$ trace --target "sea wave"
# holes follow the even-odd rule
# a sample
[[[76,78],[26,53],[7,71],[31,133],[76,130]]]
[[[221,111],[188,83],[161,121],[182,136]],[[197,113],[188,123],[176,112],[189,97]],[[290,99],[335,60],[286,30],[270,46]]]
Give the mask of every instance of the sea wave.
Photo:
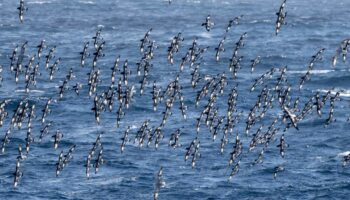
[[[350,154],[350,151],[344,151],[346,152],[342,152],[336,155],[340,157],[341,156],[346,156]]]
[[[26,3],[31,4],[48,4],[54,2],[52,1],[29,1]]]
[[[336,88],[332,89],[330,91],[332,95],[334,95],[338,93],[339,93],[339,96],[344,97],[350,97],[350,90],[347,90]],[[325,89],[321,89],[317,91],[324,93],[326,93],[330,90]]]
[[[323,70],[311,70],[310,73],[313,74],[325,74],[330,73],[336,71],[334,70],[329,70],[325,69]],[[303,74],[307,73],[307,70],[301,70],[295,71],[287,70],[287,73],[294,74]]]
[[[79,3],[84,4],[88,4],[92,5],[96,4],[96,2],[90,1],[78,1]]]

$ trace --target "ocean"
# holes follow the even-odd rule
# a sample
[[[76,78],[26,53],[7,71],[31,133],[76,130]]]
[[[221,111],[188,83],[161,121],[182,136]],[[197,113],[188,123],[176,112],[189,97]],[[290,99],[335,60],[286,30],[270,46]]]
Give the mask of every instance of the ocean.
[[[349,165],[343,165],[344,156],[350,152],[349,120],[350,74],[348,59],[342,59],[348,49],[339,50],[349,36],[350,1],[308,0],[287,0],[284,8],[285,18],[277,36],[274,32],[282,0],[172,0],[170,4],[167,0],[24,0],[23,24],[19,18],[19,1],[0,0],[0,57],[1,73],[0,102],[4,103],[0,115],[4,115],[0,129],[0,147],[5,147],[0,156],[0,199],[153,199],[155,191],[160,199],[347,199],[350,192]],[[168,53],[172,40],[180,32],[180,38],[172,50],[173,64],[169,62]],[[26,69],[34,71],[37,64],[36,83],[26,80]],[[234,87],[236,96],[230,118],[228,112],[230,93]],[[113,65],[119,56],[119,63],[115,73],[115,83],[110,90]],[[30,126],[32,139],[30,150],[26,154],[27,133]],[[218,45],[225,36],[225,41],[218,62],[216,56]],[[57,129],[63,135],[56,150],[54,145]],[[20,162],[18,186],[14,187],[16,172],[16,162]],[[85,42],[89,42],[85,56],[85,65],[80,64]],[[254,149],[249,148],[260,126],[261,130]],[[45,43],[40,60],[37,48],[43,39]],[[285,142],[282,158],[279,142],[283,134]],[[48,132],[40,140],[41,130],[49,124]],[[96,138],[101,134],[95,153],[91,154]],[[225,128],[228,118],[233,123],[225,135]],[[20,144],[25,158],[17,158]],[[34,104],[32,124],[28,125],[31,109]],[[260,58],[253,72],[251,68],[252,61]],[[203,25],[210,14],[209,31]],[[169,141],[179,129],[178,141]],[[336,65],[332,67],[332,59],[337,54],[338,58]],[[159,91],[159,96],[154,96],[153,83]],[[94,48],[94,37],[99,30],[100,34]],[[54,54],[45,65],[50,49]],[[229,21],[235,19],[231,28],[226,31]],[[32,67],[28,67],[30,58],[35,55]],[[148,126],[141,132],[142,124],[148,120]],[[277,166],[284,168],[273,177]],[[156,112],[153,107],[154,98],[158,100]],[[76,148],[68,156],[68,151],[74,144]],[[27,41],[26,49],[21,54],[21,47]],[[147,68],[143,65],[139,75],[137,67],[146,63]],[[306,73],[306,78],[300,90],[300,83]],[[230,157],[238,155],[230,165]],[[163,171],[161,176],[156,175],[161,167]],[[192,86],[192,79],[197,80],[197,85]],[[64,161],[58,161],[61,151]],[[297,128],[292,125],[295,115]],[[90,153],[92,162],[86,164]],[[145,45],[142,53],[140,48],[143,41]],[[10,129],[8,144],[5,138]],[[308,104],[310,109],[302,115]],[[100,169],[95,173],[96,162]],[[52,102],[45,109],[49,98]],[[129,129],[127,140],[124,132]],[[256,81],[256,89],[250,90]],[[300,103],[292,107],[298,98]],[[225,142],[221,152],[221,141]],[[86,168],[90,169],[88,179]],[[17,45],[17,53],[12,56]],[[126,60],[128,70],[124,70]],[[189,158],[185,161],[186,152]]]

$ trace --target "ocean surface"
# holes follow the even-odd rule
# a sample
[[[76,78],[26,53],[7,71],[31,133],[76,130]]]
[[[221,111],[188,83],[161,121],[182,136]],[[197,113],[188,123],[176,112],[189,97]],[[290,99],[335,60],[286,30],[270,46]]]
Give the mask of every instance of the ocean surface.
[[[172,0],[171,4],[163,0],[24,0],[25,9],[23,24],[19,19],[19,1],[0,0],[0,59],[2,82],[0,89],[0,100],[6,103],[3,109],[8,113],[0,129],[0,146],[4,141],[7,130],[11,130],[10,140],[0,158],[0,199],[153,199],[155,190],[160,189],[158,199],[348,199],[350,192],[350,166],[343,167],[343,156],[350,150],[349,119],[350,103],[350,62],[339,57],[336,66],[332,67],[332,59],[343,41],[349,37],[350,0],[287,0],[285,7],[287,14],[279,33],[275,35],[276,15],[283,1],[277,0]],[[197,121],[211,96],[210,91],[196,104],[197,95],[207,83],[224,73],[226,84],[222,93],[215,94],[214,106],[217,110],[217,117],[212,119],[214,128],[220,119],[226,119],[229,92],[236,86],[237,90],[236,110],[233,114],[237,119],[221,154],[220,147],[225,122],[218,126],[216,140],[203,119],[197,134]],[[289,98],[292,106],[297,97],[301,101],[294,112],[298,117],[306,103],[318,92],[322,97],[330,90],[330,96],[339,95],[334,102],[334,113],[332,122],[325,126],[331,109],[330,100],[325,101],[320,117],[314,107],[298,124],[299,131],[292,126],[284,131],[290,119],[282,120],[285,113],[280,105],[275,88],[281,69],[287,66],[283,88],[290,86]],[[120,55],[119,69],[116,73],[115,92],[126,59],[130,73],[127,87],[133,95],[129,108],[123,107],[124,114],[117,128],[117,112],[120,103],[115,95],[113,107],[100,113],[100,123],[95,122],[94,97],[106,92],[111,84],[111,69]],[[179,98],[175,98],[171,113],[161,129],[163,134],[157,148],[153,139],[148,146],[146,140],[142,147],[135,138],[142,123],[149,119],[149,134],[162,123],[167,96],[153,111],[153,82],[163,93],[173,80],[178,76],[187,118],[183,118]],[[255,121],[247,134],[246,130],[248,117],[265,85],[276,97],[263,118]],[[155,44],[143,95],[139,91],[144,72],[138,77],[137,66],[143,55],[140,50],[141,40],[152,27],[148,39]],[[25,150],[30,108],[24,117],[22,127],[18,128],[11,121],[21,101],[28,102],[29,108],[35,104],[35,115],[31,127],[33,140],[28,155]],[[38,46],[43,39],[46,45],[41,56],[36,86],[30,86],[26,93],[25,66],[32,55],[37,54]],[[92,72],[94,53],[93,36],[101,29],[100,41],[106,41],[95,68],[100,70],[96,91],[89,96],[88,73]],[[86,174],[87,157],[100,133],[103,150],[103,163],[95,175],[93,164],[97,158],[98,151],[92,158],[89,179]],[[278,119],[275,134],[267,144],[258,144],[249,152],[249,145],[255,132],[263,125],[262,133],[266,133],[274,119]],[[28,40],[27,47],[23,55],[23,70],[19,72],[19,81],[15,81],[16,71],[11,71],[11,59],[13,50],[18,46],[17,56],[20,55],[21,47]],[[192,67],[188,61],[180,72],[180,63],[192,45],[195,38],[199,49],[205,49]],[[237,53],[241,57],[240,68],[235,79],[229,67],[234,50],[240,37],[245,32],[244,44]],[[242,143],[242,152],[234,162],[239,162],[239,172],[229,179],[235,164],[229,165],[230,157],[238,135]],[[174,55],[174,65],[168,62],[167,57],[172,38],[180,32],[184,40],[180,42],[179,49]],[[56,178],[57,163],[62,150],[65,155],[74,144],[73,157]],[[45,69],[46,56],[55,45],[54,57],[49,61],[50,67],[60,57],[58,68],[50,82],[49,78],[50,70]],[[299,84],[315,54],[323,48],[322,59],[317,60],[310,71],[310,77],[299,91]],[[15,188],[14,183],[19,144],[26,158],[20,161],[20,170],[23,174]],[[191,143],[196,137],[200,144],[198,152],[192,153],[185,162],[185,155]],[[254,81],[275,67],[275,73],[256,86],[255,91],[250,91]],[[180,128],[179,145],[175,148],[169,146],[170,136]],[[226,39],[218,63],[215,59],[216,48],[225,34]],[[192,74],[197,63],[200,78],[195,89],[191,85]],[[60,89],[72,67],[74,77],[66,83],[63,97],[59,98]],[[85,42],[89,42],[85,64],[81,66],[81,53]],[[285,156],[281,158],[279,144],[283,133],[286,141]],[[58,128],[64,136],[54,150],[54,136]],[[42,124],[43,111],[49,98],[53,98],[46,119]],[[229,21],[240,16],[240,20],[226,34],[226,27]],[[39,143],[40,131],[46,123],[51,123],[47,133]],[[213,23],[209,32],[202,25],[209,14]],[[124,134],[129,126],[130,130],[123,154],[121,151]],[[162,184],[157,188],[157,172],[163,167]],[[251,61],[258,56],[262,59],[251,73]],[[78,96],[73,88],[77,83],[83,84]],[[273,176],[276,166],[283,166],[284,170]],[[255,162],[263,148],[264,152],[261,162]],[[197,156],[195,166],[191,164],[193,156]],[[33,65],[40,61],[36,58]]]

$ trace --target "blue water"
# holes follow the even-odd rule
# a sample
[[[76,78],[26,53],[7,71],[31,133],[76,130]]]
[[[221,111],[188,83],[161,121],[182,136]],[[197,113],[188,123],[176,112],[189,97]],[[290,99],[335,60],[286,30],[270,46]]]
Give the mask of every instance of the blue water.
[[[10,126],[11,118],[19,102],[24,99],[37,106],[32,131],[34,140],[27,158],[21,162],[22,177],[16,189],[13,184],[18,145],[25,146],[27,127],[25,119],[21,130],[15,129],[4,154],[0,154],[0,199],[153,199],[155,175],[162,165],[165,186],[160,188],[159,199],[347,199],[350,192],[349,167],[342,167],[342,158],[338,154],[349,150],[350,138],[347,133],[350,125],[347,121],[349,114],[349,61],[343,62],[339,59],[336,68],[332,68],[331,59],[342,41],[348,37],[350,0],[331,1],[325,0],[286,0],[287,25],[282,25],[280,33],[275,37],[276,14],[282,1],[270,0],[173,0],[171,5],[162,0],[134,1],[110,0],[24,0],[28,10],[24,15],[24,24],[19,23],[17,8],[20,2],[0,0],[0,63],[3,67],[3,82],[0,88],[0,100],[10,100],[5,109],[9,113],[0,132],[1,140]],[[252,134],[264,123],[265,132],[272,120],[283,113],[277,104],[267,112],[266,117],[253,126],[249,135],[245,135],[246,119],[264,85],[273,86],[279,73],[275,74],[271,80],[257,87],[254,92],[249,91],[255,80],[273,67],[280,68],[288,65],[287,78],[292,87],[290,95],[294,99],[300,97],[300,108],[319,90],[322,96],[330,89],[340,92],[340,101],[335,101],[334,114],[336,121],[324,128],[330,107],[328,102],[324,107],[322,116],[318,117],[315,109],[299,123],[299,132],[293,128],[284,133],[287,146],[284,158],[280,158],[278,144],[285,125],[281,120],[276,125],[280,130],[270,143],[261,164],[252,165],[264,145],[258,145],[254,151],[247,153]],[[216,103],[221,117],[226,115],[228,93],[238,83],[237,111],[244,113],[229,137],[229,143],[225,145],[224,153],[220,154],[220,140],[223,134],[221,130],[214,142],[208,128],[202,125],[198,137],[201,143],[199,157],[193,170],[190,159],[184,162],[185,150],[196,136],[196,121],[208,100],[209,96],[203,98],[195,108],[195,97],[206,82],[202,78],[195,89],[190,86],[191,70],[187,64],[183,72],[179,71],[180,62],[195,38],[201,48],[209,46],[208,51],[204,52],[199,71],[201,75],[213,76],[225,72],[228,82],[223,95],[219,96]],[[120,69],[127,58],[130,71],[129,86],[135,85],[135,94],[118,128],[116,123],[118,103],[116,99],[112,112],[102,112],[100,125],[96,124],[93,110],[93,98],[88,96],[88,79],[93,57],[92,38],[100,27],[105,46],[102,52],[106,55],[98,60],[97,67],[102,71],[96,93],[101,95],[110,85],[111,68],[118,54],[121,58]],[[140,148],[133,143],[137,130],[145,120],[150,119],[150,127],[157,127],[161,122],[165,108],[164,101],[159,104],[157,111],[152,111],[152,85],[154,81],[164,90],[170,81],[174,80],[179,73],[185,103],[188,108],[186,121],[182,118],[179,101],[175,101],[172,112],[163,130],[164,136],[157,151],[154,144]],[[43,52],[40,65],[41,76],[37,77],[37,86],[28,93],[24,93],[25,85],[23,73],[16,85],[14,72],[10,72],[10,58],[15,47],[29,41],[23,63],[27,63],[30,56],[37,52],[37,47],[44,38],[47,45]],[[139,48],[141,38],[152,27],[150,38],[157,44],[143,97],[139,90],[141,78],[136,74],[136,64],[142,57]],[[102,137],[104,163],[96,175],[91,167],[91,178],[87,179],[85,173],[86,158],[100,132]],[[238,133],[244,145],[239,173],[228,181],[232,166],[228,167],[230,153]],[[235,44],[243,32],[247,32],[244,46],[238,52],[243,57],[236,81],[228,68]],[[44,67],[44,57],[53,46],[57,46],[54,59],[50,63],[60,57],[59,69],[51,82]],[[229,20],[244,14],[239,25],[235,25],[227,34],[224,51],[219,62],[215,62],[215,49],[222,38]],[[42,110],[50,97],[56,100],[49,106],[52,111],[46,119],[52,122],[48,135],[39,143]],[[305,83],[302,90],[298,90],[300,77],[305,74],[312,56],[321,48],[326,48],[321,61],[316,62],[310,80]],[[62,149],[65,154],[74,143],[76,148],[72,159],[57,178],[55,175],[56,163]],[[184,38],[179,50],[174,56],[174,65],[167,63],[167,49],[172,39],[179,31]],[[59,87],[72,67],[75,78],[68,82],[68,87],[62,99],[58,99]],[[180,147],[174,149],[168,146],[169,136],[181,128]],[[89,54],[84,68],[80,66],[80,53],[86,41],[90,41]],[[53,136],[58,128],[64,135],[57,151],[53,147]],[[124,132],[129,125],[131,129],[124,153],[119,153]],[[214,23],[210,33],[201,25],[209,13]],[[250,63],[256,56],[261,56],[261,63],[257,65],[254,73],[250,73]],[[84,84],[78,97],[72,88],[77,81]],[[273,179],[274,168],[281,164],[286,169]],[[117,72],[117,80],[123,75]]]

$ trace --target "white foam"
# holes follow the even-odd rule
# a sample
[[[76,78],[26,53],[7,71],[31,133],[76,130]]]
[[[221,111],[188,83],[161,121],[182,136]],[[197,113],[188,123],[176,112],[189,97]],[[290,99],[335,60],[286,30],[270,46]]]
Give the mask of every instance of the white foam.
[[[251,24],[262,23],[269,23],[272,21],[268,19],[263,19],[265,20],[254,20],[250,22]]]
[[[124,177],[110,177],[112,178],[94,179],[91,183],[95,185],[95,184],[98,185],[110,185],[122,182],[123,178]]]
[[[350,97],[350,91],[345,91],[347,92],[340,92],[340,95],[338,96],[346,97]]]
[[[29,90],[29,93],[45,93],[45,91],[41,90]],[[22,92],[26,92],[25,91],[24,89],[18,89],[16,90],[14,91],[16,92],[20,92],[18,93]]]
[[[334,70],[311,70],[310,73],[313,74],[325,74],[336,71]],[[307,73],[307,70],[293,71],[287,70],[287,73],[294,74],[303,74]]]
[[[98,25],[97,26],[97,27],[102,29],[103,28],[106,26],[100,24]]]
[[[39,93],[45,93],[45,91],[41,90],[29,90],[30,92]]]
[[[92,5],[96,4],[96,2],[90,1],[80,1],[78,2],[84,4],[88,4]]]
[[[332,91],[331,89],[331,94],[334,95],[338,92],[339,92],[339,96],[346,97],[350,97],[350,90],[337,89],[333,89]],[[318,91],[324,93],[326,93],[330,90],[320,89],[322,90],[318,90]]]
[[[131,130],[140,128],[138,126],[134,124],[135,125],[131,125],[130,128]]]
[[[189,3],[193,2],[191,3],[197,3],[198,4],[202,2],[199,0],[195,0],[191,1],[187,0],[188,4]]]
[[[207,31],[206,32],[202,32],[200,35],[200,37],[207,38],[211,38],[212,37],[210,33]]]
[[[346,152],[342,152],[337,155],[338,156],[346,156],[350,154],[350,151],[344,151]]]
[[[29,1],[28,4],[41,4],[52,3],[52,1]]]

